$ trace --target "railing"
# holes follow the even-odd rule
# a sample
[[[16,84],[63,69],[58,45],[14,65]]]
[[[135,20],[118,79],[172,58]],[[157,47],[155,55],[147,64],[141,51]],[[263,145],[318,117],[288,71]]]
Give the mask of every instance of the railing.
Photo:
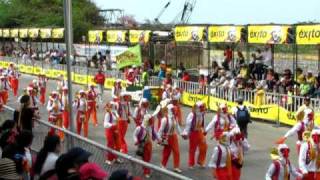
[[[63,131],[65,135],[65,140],[63,144],[62,152],[66,152],[68,148],[73,147],[80,147],[92,153],[92,155],[89,160],[98,164],[102,167],[109,173],[119,169],[127,169],[132,175],[136,176],[143,177],[143,167],[148,167],[151,171],[151,179],[170,180],[190,180],[192,179],[184,176],[143,161],[134,157],[113,150],[107,147],[92,140],[85,138],[67,130],[58,127],[51,124],[46,121],[41,120],[37,120],[35,127],[33,130],[34,137],[33,142],[31,147],[34,151],[38,152],[43,145],[44,140],[48,133],[49,129],[53,128],[57,131]],[[111,165],[111,166],[104,163],[106,158],[106,153],[111,153],[119,157],[123,162]],[[7,117],[12,116],[14,109],[8,106],[4,106],[4,112],[1,112],[1,115]]]

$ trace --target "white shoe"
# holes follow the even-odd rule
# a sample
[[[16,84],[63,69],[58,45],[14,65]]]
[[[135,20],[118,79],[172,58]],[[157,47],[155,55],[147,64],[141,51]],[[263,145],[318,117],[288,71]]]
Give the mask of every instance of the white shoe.
[[[151,176],[148,174],[146,174],[145,177],[147,179],[149,179]]]
[[[166,167],[161,164],[160,167],[164,169],[166,169]]]
[[[117,159],[116,162],[120,164],[121,163],[122,163],[124,162],[120,159]]]
[[[104,162],[108,165],[112,165],[114,161],[105,160],[107,161]]]
[[[182,173],[182,170],[178,169],[180,168],[175,168],[174,171],[178,173]]]

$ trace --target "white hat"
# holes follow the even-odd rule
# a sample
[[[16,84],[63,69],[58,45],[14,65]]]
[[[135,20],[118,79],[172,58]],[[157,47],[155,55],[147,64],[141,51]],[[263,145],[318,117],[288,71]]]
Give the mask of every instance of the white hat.
[[[133,69],[129,69],[129,73],[134,72],[134,70]]]
[[[160,107],[163,108],[167,106],[170,102],[172,100],[169,99],[165,99],[160,102]]]
[[[132,96],[127,92],[122,92],[121,91],[120,96],[124,97],[122,96]]]
[[[197,107],[199,107],[205,104],[201,101],[197,101],[196,104]]]
[[[279,152],[279,154],[281,150],[284,149],[289,149],[289,147],[285,144],[279,144],[277,148]]]
[[[32,91],[33,89],[33,87],[29,86],[27,87],[27,91]]]
[[[311,131],[311,135],[320,135],[320,130],[316,129],[314,129]]]
[[[64,90],[68,90],[68,87],[65,86],[61,89]]]
[[[174,105],[172,104],[170,104],[167,106],[168,110],[172,110],[174,107]]]
[[[121,81],[121,79],[116,79],[116,83],[120,83]]]
[[[165,61],[162,60],[160,63],[161,64],[165,64]]]
[[[219,106],[219,108],[221,108],[222,109],[227,107],[225,103],[221,103]]]
[[[35,78],[32,82],[33,83],[37,83],[38,82]]]
[[[85,93],[85,91],[81,89],[80,91],[79,89],[79,94],[81,94]]]

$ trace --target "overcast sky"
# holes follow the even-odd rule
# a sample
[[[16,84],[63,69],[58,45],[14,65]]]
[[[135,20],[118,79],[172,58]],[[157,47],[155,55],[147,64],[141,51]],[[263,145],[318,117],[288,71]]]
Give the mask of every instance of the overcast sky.
[[[294,23],[304,21],[316,21],[320,22],[320,0],[243,0],[197,0],[194,10],[191,16],[190,23],[233,24],[265,23],[275,22],[276,23]],[[124,10],[126,14],[134,15],[139,22],[144,22],[145,19],[154,19],[163,7],[169,0],[92,0],[102,9],[115,8],[119,8]],[[163,14],[160,20],[163,23],[171,22],[182,9],[185,0],[172,0],[171,4]]]

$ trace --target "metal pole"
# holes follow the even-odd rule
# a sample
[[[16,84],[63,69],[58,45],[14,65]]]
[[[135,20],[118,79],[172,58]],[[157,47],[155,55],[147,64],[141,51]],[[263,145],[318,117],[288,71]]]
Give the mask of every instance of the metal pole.
[[[67,66],[68,90],[68,98],[69,102],[68,106],[69,110],[69,118],[71,123],[70,124],[70,130],[75,133],[73,116],[72,109],[72,101],[73,103],[72,96],[72,88],[71,69],[71,55],[73,39],[72,19],[72,0],[64,0],[64,19],[65,33],[66,53]],[[73,143],[74,142],[70,141],[70,147],[73,147]]]

